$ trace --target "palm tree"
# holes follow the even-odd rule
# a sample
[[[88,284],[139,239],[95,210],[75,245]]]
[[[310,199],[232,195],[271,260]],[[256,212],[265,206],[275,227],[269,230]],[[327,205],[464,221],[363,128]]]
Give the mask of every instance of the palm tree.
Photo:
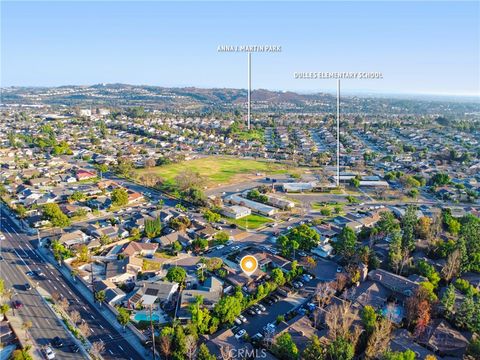
[[[77,269],[72,269],[71,274],[72,277],[74,281],[76,281],[76,277],[77,277],[79,272],[78,271]]]
[[[106,298],[106,294],[104,290],[101,290],[95,293],[95,298],[100,304],[101,306],[103,302],[104,302]]]

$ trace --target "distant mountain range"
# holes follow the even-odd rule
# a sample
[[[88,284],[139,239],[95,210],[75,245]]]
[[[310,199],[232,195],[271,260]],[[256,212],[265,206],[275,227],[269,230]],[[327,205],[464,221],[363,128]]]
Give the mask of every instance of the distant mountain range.
[[[170,88],[154,86],[119,84],[97,84],[90,86],[32,87],[14,87],[2,88],[1,104],[6,105],[18,104],[25,105],[74,106],[83,107],[120,107],[143,106],[150,109],[173,112],[207,113],[217,111],[225,111],[244,110],[246,105],[247,93],[246,89],[204,88],[189,87],[181,88]],[[463,102],[453,99],[432,99],[422,96],[414,100],[394,96],[390,97],[380,96],[342,95],[342,113],[393,114],[453,114],[476,113],[480,112],[480,103],[472,101]],[[335,111],[336,97],[329,93],[303,94],[286,91],[275,91],[260,89],[252,91],[252,106],[254,111],[263,113],[272,112],[297,112],[305,113],[316,112],[327,113]]]

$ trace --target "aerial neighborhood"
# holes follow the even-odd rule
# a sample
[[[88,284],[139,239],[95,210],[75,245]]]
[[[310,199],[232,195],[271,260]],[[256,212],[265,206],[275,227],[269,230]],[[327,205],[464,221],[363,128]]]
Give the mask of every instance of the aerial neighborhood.
[[[21,251],[23,272],[28,278],[25,292],[37,291],[65,324],[71,340],[51,340],[42,347],[42,353],[76,352],[112,359],[127,346],[145,358],[188,359],[276,358],[281,359],[474,359],[480,357],[480,171],[478,118],[469,131],[436,115],[415,124],[409,116],[391,115],[384,123],[346,114],[347,127],[342,131],[338,173],[335,164],[336,139],[328,116],[296,116],[259,119],[250,131],[233,113],[231,118],[168,116],[147,107],[59,109],[48,106],[32,108],[3,107],[2,112],[0,147],[2,214],[8,235],[1,252],[7,251],[7,241],[16,246],[10,254]],[[9,290],[2,280],[5,313],[25,311],[17,290]],[[253,256],[259,264],[253,273],[247,275],[239,263],[246,256]],[[9,322],[15,333],[23,325]]]

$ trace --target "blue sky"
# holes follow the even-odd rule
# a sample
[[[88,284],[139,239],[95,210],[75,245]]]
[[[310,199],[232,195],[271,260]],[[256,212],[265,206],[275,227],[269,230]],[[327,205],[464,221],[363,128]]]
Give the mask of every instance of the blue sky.
[[[468,95],[480,94],[479,47],[480,6],[478,2],[291,2],[134,2],[126,1],[114,2],[72,1],[44,2],[2,1],[1,54],[2,86],[51,86],[72,84],[123,83],[168,86],[226,87],[245,88],[247,80],[246,53],[216,53],[217,45],[268,44],[282,45],[282,52],[277,54],[252,54],[252,88],[308,92],[334,89],[335,80],[298,80],[293,77],[295,71],[379,71],[384,73],[384,80],[351,80],[343,82],[343,89],[391,93],[418,93]]]

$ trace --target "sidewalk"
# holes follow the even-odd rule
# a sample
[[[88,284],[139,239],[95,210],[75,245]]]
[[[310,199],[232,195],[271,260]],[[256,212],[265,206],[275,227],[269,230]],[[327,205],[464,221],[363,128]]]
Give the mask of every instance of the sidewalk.
[[[8,321],[22,348],[24,348],[30,345],[32,348],[30,352],[34,360],[41,360],[44,358],[40,352],[40,348],[33,338],[30,337],[26,331],[22,329],[23,322],[19,317],[9,313],[6,317]]]
[[[118,322],[115,315],[105,306],[99,306],[94,302],[92,293],[88,287],[81,281],[75,281],[72,279],[70,271],[63,265],[59,267],[55,267],[61,272],[65,279],[77,289],[82,295],[84,299],[97,309],[105,320],[121,334],[125,334],[124,339],[141,355],[146,359],[151,359],[151,357],[142,343],[137,333],[131,330],[128,326],[124,329]],[[37,249],[39,254],[50,263],[55,265],[57,262],[49,251],[42,247],[42,248]]]

